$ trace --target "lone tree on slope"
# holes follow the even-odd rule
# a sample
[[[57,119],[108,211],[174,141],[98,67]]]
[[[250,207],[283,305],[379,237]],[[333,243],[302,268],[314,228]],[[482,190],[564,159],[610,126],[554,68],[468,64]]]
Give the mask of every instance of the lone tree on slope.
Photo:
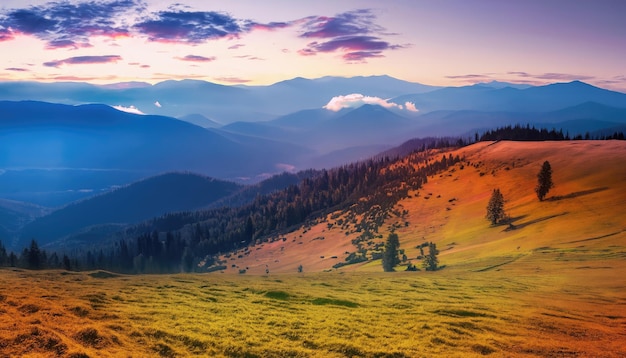
[[[496,225],[499,222],[505,218],[504,205],[504,200],[503,196],[498,188],[493,190],[493,191],[487,207],[487,213],[486,218],[490,221],[492,225]]]
[[[436,271],[438,268],[438,259],[437,255],[439,252],[437,249],[435,244],[431,242],[428,246],[429,246],[429,254],[424,257],[423,266],[427,271]]]
[[[400,263],[400,261],[398,257],[399,241],[398,235],[394,232],[390,232],[386,241],[382,259],[383,268],[385,272],[390,272],[394,271],[394,267]]]
[[[536,185],[535,191],[540,201],[544,201],[543,200],[551,188],[555,187],[552,180],[552,171],[550,163],[547,161],[545,161],[542,166],[540,171],[537,176],[538,180],[537,187]]]

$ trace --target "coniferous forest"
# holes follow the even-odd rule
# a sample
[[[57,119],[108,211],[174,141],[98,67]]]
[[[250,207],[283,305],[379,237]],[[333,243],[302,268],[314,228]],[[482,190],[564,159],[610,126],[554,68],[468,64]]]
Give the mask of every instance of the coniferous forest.
[[[221,266],[215,264],[217,255],[250,245],[270,240],[291,229],[322,220],[330,212],[349,208],[357,213],[365,213],[373,207],[381,209],[373,222],[362,222],[359,227],[368,231],[376,230],[396,202],[407,195],[409,190],[417,190],[431,176],[459,162],[461,158],[442,155],[439,160],[429,160],[429,147],[448,146],[450,142],[434,141],[428,145],[422,145],[419,151],[405,157],[392,159],[388,157],[373,159],[307,174],[299,183],[266,195],[258,195],[250,203],[236,207],[226,206],[209,210],[168,214],[126,229],[121,238],[98,247],[80,249],[62,253],[49,253],[39,248],[36,239],[19,256],[6,254],[4,247],[0,250],[0,265],[25,267],[33,269],[60,268],[75,270],[103,269],[123,273],[165,273],[215,270]]]

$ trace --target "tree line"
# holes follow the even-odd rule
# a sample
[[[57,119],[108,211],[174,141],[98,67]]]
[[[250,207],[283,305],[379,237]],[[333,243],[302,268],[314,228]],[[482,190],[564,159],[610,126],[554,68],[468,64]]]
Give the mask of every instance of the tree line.
[[[518,124],[514,126],[510,125],[492,130],[488,130],[481,135],[475,132],[475,141],[495,141],[502,140],[525,141],[552,141],[575,140],[624,140],[624,133],[620,131],[615,131],[610,134],[601,134],[593,135],[588,131],[584,135],[578,134],[573,137],[568,133],[564,134],[562,129],[558,130],[554,129],[548,130],[545,128],[538,129],[528,124],[525,126]]]

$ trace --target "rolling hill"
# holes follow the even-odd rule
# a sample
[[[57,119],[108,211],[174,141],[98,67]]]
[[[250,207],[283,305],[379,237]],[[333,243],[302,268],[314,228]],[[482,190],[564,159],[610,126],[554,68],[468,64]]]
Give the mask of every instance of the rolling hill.
[[[466,270],[488,270],[497,268],[528,270],[542,264],[543,257],[565,256],[582,266],[612,266],[606,260],[614,260],[626,254],[626,248],[623,243],[626,238],[625,193],[624,181],[626,170],[622,163],[626,157],[626,143],[622,141],[565,141],[561,142],[481,142],[450,153],[464,157],[463,161],[444,173],[433,176],[424,186],[396,204],[393,212],[380,227],[379,236],[366,242],[369,262],[345,266],[339,270],[382,271],[380,261],[370,259],[392,228],[400,236],[400,245],[409,259],[418,264],[419,246],[425,242],[435,242],[440,251],[441,264]],[[330,214],[318,224],[304,227],[284,235],[285,239],[260,245],[249,254],[225,258],[229,268],[248,268],[248,272],[261,274],[268,264],[273,272],[294,272],[299,264],[309,271],[329,270],[358,249],[354,244],[361,234],[354,225],[364,217],[356,217],[348,210]],[[500,188],[505,198],[505,209],[512,219],[512,227],[504,225],[492,227],[485,218],[487,202],[493,188]],[[537,174],[544,160],[551,162],[555,185],[544,202],[539,202],[534,192]]]

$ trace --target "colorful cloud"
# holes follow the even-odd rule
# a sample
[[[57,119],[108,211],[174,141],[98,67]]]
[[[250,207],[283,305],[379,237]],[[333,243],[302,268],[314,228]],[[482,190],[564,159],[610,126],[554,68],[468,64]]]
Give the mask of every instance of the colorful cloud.
[[[341,52],[344,60],[351,63],[363,63],[369,58],[384,57],[383,51],[398,49],[406,46],[395,45],[381,39],[379,35],[387,35],[385,29],[375,23],[376,17],[370,9],[362,9],[339,14],[333,17],[318,16],[304,19],[302,24],[303,32],[299,37],[304,38],[315,38],[324,40],[309,42],[305,48],[298,51],[299,55],[310,56],[322,53]]]
[[[350,11],[339,14],[333,17],[317,16],[306,18],[302,26],[304,32],[300,36],[304,38],[332,38],[344,36],[349,36],[362,34],[377,33],[384,31],[384,29],[375,23],[376,17],[369,9],[359,9],[361,10]]]
[[[236,38],[245,31],[238,20],[227,14],[213,11],[189,11],[172,9],[168,11],[161,11],[154,14],[152,19],[137,23],[132,28],[142,34],[147,36],[150,41],[170,43],[181,43],[198,44],[208,40],[229,37]]]
[[[114,0],[112,1],[91,1],[74,3],[66,2],[49,2],[42,5],[19,9],[8,10],[0,14],[0,40],[8,40],[13,39],[15,35],[20,34],[30,35],[47,42],[47,48],[52,49],[74,47],[90,47],[89,39],[93,36],[116,37],[130,35],[120,19],[123,15],[139,11],[143,8],[142,2],[133,0]]]

